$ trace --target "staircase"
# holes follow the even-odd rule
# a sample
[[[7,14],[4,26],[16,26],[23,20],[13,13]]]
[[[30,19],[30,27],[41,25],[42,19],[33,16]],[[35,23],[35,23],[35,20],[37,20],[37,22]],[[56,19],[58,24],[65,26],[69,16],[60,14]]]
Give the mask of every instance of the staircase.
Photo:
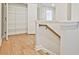
[[[60,53],[60,35],[57,33],[47,25],[43,24],[37,24],[37,29],[36,42],[36,48],[39,53],[42,54],[51,55],[49,54],[56,55],[56,54],[59,55]]]

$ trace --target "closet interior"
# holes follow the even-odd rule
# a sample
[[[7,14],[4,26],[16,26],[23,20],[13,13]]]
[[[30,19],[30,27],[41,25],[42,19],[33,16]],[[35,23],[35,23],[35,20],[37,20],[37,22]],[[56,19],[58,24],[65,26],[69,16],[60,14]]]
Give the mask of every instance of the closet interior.
[[[28,13],[27,4],[19,3],[10,3],[6,4],[8,3],[3,3],[2,6],[2,29],[1,33],[2,31],[1,36],[3,38],[8,39],[8,36],[11,35],[22,34],[27,33],[28,29],[27,30],[28,26],[28,22],[27,18],[28,14],[27,11]]]

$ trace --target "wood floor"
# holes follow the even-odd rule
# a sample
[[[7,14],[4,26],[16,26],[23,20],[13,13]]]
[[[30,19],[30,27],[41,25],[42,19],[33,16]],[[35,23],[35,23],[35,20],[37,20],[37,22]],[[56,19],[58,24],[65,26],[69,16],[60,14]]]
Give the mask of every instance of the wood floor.
[[[19,35],[15,35],[9,36],[9,38],[7,42],[5,39],[0,49],[0,55],[41,55],[36,51],[34,50],[35,44],[35,35],[21,34]]]

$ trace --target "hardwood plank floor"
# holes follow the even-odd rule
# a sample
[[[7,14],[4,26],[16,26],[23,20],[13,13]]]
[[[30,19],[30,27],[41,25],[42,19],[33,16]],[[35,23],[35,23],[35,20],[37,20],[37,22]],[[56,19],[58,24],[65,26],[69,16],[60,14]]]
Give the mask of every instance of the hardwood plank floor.
[[[35,35],[21,34],[19,35],[13,35],[9,36],[9,40],[7,42],[5,39],[0,49],[0,55],[41,55],[33,49],[35,46]]]

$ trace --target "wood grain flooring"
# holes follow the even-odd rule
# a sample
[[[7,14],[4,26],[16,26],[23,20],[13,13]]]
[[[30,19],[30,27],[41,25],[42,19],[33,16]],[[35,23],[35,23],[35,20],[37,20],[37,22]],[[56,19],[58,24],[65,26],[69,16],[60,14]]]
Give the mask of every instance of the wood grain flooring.
[[[0,48],[0,55],[41,55],[36,51],[34,50],[35,44],[35,35],[21,34],[17,35],[13,35],[9,36],[8,41],[4,40],[4,41],[1,47]]]

